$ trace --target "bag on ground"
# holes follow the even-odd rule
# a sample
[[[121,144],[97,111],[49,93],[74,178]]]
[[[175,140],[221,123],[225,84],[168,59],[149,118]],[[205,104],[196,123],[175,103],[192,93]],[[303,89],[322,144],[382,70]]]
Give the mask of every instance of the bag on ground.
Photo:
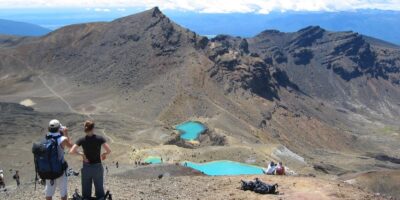
[[[263,182],[256,178],[255,181],[241,181],[241,189],[245,191],[249,190],[261,194],[278,194],[278,184],[270,185]]]

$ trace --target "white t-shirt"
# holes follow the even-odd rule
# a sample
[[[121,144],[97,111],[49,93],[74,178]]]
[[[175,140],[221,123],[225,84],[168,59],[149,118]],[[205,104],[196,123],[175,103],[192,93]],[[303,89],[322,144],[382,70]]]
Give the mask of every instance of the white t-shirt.
[[[67,137],[63,136],[62,136],[57,139],[58,147],[58,155],[60,160],[62,160],[64,157],[64,150],[61,146],[61,143],[67,139]],[[48,133],[48,135],[55,137],[61,135],[58,131],[57,133]]]
[[[0,175],[0,179],[3,180],[4,176],[2,172]]]
[[[275,172],[275,168],[277,167],[269,165],[266,171],[266,174],[272,174]]]

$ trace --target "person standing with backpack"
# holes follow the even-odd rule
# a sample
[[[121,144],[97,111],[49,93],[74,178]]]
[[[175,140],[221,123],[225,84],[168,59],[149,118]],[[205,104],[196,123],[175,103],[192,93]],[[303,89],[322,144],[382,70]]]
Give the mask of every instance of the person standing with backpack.
[[[40,178],[45,181],[45,196],[46,200],[51,200],[55,193],[56,187],[58,186],[60,191],[60,195],[62,200],[67,200],[67,182],[66,169],[68,168],[68,164],[64,159],[64,149],[73,147],[68,134],[68,129],[60,124],[58,119],[54,119],[49,122],[48,131],[49,131],[44,140],[40,143],[34,144],[32,148],[32,151],[34,155],[35,162],[36,174],[39,174]]]
[[[101,136],[95,134],[94,129],[95,123],[89,120],[84,123],[84,131],[86,134],[86,136],[79,138],[70,151],[70,153],[82,156],[83,162],[83,166],[81,171],[82,197],[85,199],[90,199],[92,190],[92,183],[94,184],[95,190],[96,199],[104,199],[105,195],[104,188],[104,169],[101,161],[106,159],[107,155],[111,153],[111,150],[105,139]],[[78,151],[78,147],[82,146],[83,152]],[[105,152],[101,154],[101,150],[102,146],[104,148]]]

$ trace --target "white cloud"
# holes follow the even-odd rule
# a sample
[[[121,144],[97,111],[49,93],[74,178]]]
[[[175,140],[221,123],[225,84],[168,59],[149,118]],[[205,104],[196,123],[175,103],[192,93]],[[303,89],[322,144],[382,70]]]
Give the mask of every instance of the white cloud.
[[[111,8],[121,9],[122,8],[137,7],[150,8],[158,5],[162,9],[183,10],[210,13],[218,13],[239,12],[243,13],[247,12],[268,13],[275,10],[282,11],[335,11],[363,9],[400,10],[400,0],[201,0],[197,1],[189,0],[112,0],[114,1],[106,0],[27,0],[0,0],[0,8],[12,8],[47,7],[72,7],[95,8],[102,8],[98,11],[107,12]]]
[[[111,10],[107,8],[95,8],[94,11],[99,12],[110,12]]]

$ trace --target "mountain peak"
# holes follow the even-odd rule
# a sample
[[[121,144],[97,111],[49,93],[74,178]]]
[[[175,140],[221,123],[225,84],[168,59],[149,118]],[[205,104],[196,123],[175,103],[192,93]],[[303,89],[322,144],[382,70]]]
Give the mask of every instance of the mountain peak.
[[[160,7],[154,7],[148,10],[142,11],[144,12],[139,13],[137,14],[141,14],[141,13],[147,15],[148,17],[155,18],[165,17],[165,16],[159,8]]]
[[[130,21],[134,20],[135,21],[152,20],[155,18],[162,18],[166,17],[160,10],[158,7],[154,7],[154,8],[130,15],[125,17],[119,18],[113,21],[122,22]]]
[[[152,17],[157,17],[161,15],[163,15],[163,14],[157,6],[153,8],[148,11],[152,13]]]
[[[308,26],[304,28],[299,30],[298,32],[302,32],[300,33],[305,32],[323,32],[326,30],[324,29],[319,26]]]
[[[297,47],[307,47],[313,45],[317,40],[321,39],[326,31],[319,26],[309,26],[307,27],[302,29],[295,33],[295,36],[292,41],[292,44]]]
[[[272,29],[268,29],[263,31],[258,35],[269,35],[284,34],[278,30]]]

